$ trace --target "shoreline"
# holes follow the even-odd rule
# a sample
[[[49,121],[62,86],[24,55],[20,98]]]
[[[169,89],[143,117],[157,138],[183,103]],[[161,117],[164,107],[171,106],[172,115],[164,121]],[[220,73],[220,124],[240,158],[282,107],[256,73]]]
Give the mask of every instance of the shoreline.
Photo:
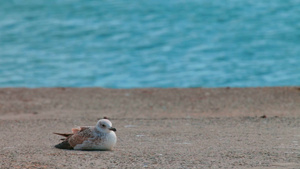
[[[284,87],[250,88],[170,88],[166,89],[158,88],[128,89],[85,88],[63,88],[0,88],[0,117],[9,114],[13,115],[22,114],[41,114],[53,110],[58,110],[63,109],[68,111],[73,109],[85,111],[103,111],[117,117],[124,115],[131,118],[138,117],[152,117],[154,114],[161,118],[169,116],[184,118],[184,114],[192,117],[229,116],[259,116],[263,115],[270,116],[298,116],[300,113],[300,87]],[[129,110],[136,113],[128,114]]]

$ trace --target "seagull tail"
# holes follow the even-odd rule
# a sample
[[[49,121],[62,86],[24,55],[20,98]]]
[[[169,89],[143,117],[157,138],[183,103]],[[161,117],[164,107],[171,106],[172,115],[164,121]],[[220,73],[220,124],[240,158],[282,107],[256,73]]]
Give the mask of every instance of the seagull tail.
[[[74,134],[59,133],[52,133],[58,135],[65,137],[68,137]]]
[[[67,140],[65,141],[64,141],[54,146],[57,148],[62,149],[69,149],[69,150],[74,148],[71,146]]]

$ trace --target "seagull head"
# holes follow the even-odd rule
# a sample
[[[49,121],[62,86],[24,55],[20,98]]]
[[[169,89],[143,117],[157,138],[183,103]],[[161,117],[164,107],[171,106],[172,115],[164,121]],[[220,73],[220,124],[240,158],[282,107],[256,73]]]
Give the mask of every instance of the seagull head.
[[[96,128],[100,131],[106,133],[108,133],[112,131],[116,132],[116,129],[112,127],[112,123],[107,119],[102,119],[98,121],[96,125]]]

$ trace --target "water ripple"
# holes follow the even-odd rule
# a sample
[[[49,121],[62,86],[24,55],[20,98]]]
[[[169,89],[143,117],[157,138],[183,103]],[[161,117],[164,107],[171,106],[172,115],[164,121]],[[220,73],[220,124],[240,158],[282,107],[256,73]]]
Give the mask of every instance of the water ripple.
[[[175,1],[149,1],[143,0],[135,2],[108,0],[100,1],[96,0],[88,1],[78,0],[74,1],[66,0],[43,1],[25,0],[0,1],[0,87],[14,86],[19,87],[45,87],[68,86],[75,87],[94,86],[118,88],[153,87],[223,87],[227,86],[240,87],[263,86],[289,86],[300,85],[300,40],[299,27],[300,13],[298,1],[282,1],[262,2],[229,0],[225,2],[220,0],[212,1],[181,0]]]

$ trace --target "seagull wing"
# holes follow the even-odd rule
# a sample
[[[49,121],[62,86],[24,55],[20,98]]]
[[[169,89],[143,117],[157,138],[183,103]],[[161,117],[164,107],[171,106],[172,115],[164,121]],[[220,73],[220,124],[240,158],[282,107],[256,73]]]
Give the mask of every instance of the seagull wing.
[[[87,129],[92,128],[88,126],[84,126],[86,127],[72,128],[72,133],[75,134],[76,134]]]
[[[56,148],[65,149],[73,149],[77,144],[81,144],[86,140],[93,137],[92,128],[90,127],[81,127],[77,128],[73,128],[72,130],[72,133],[66,134],[68,133],[53,133],[59,135],[66,137],[62,143],[58,144],[55,146]]]
[[[93,138],[94,136],[92,130],[92,128],[88,127],[80,127],[80,130],[78,131],[76,130],[72,136],[67,139],[70,145],[74,148],[77,144],[81,144],[85,141],[90,138]]]

